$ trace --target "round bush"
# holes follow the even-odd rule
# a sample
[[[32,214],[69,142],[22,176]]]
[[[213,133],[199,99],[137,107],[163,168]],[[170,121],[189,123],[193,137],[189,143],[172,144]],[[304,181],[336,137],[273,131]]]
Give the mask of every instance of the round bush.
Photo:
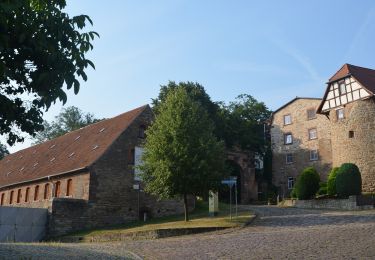
[[[319,188],[320,177],[316,170],[312,167],[309,167],[305,169],[297,179],[296,188],[296,194],[299,200],[300,199],[304,200],[306,199],[310,199],[314,197]]]
[[[360,195],[362,190],[362,183],[360,171],[356,165],[351,163],[343,163],[337,172],[336,181],[336,190],[339,197],[347,197],[353,195]]]
[[[339,169],[339,167],[334,167],[330,172],[328,177],[327,186],[327,194],[332,196],[337,194],[336,189],[336,180],[337,172]]]
[[[327,195],[327,183],[323,182],[320,182],[319,185],[319,189],[316,194],[317,195]]]

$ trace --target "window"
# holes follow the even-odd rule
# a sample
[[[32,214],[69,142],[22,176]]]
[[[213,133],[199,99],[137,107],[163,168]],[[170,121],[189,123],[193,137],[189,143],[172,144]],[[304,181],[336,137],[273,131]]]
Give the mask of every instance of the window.
[[[344,118],[344,109],[342,108],[337,110],[336,109],[337,120],[345,119]]]
[[[21,189],[18,189],[17,196],[17,203],[20,203],[21,201]]]
[[[349,131],[349,138],[354,138],[354,131]]]
[[[344,82],[341,82],[339,86],[340,94],[341,95],[345,94],[346,92],[346,87]]]
[[[3,192],[1,195],[0,202],[1,207],[3,204],[4,206],[4,201],[5,195]]]
[[[308,120],[315,119],[316,117],[316,110],[314,109],[308,109],[307,112],[307,116]]]
[[[317,129],[315,128],[311,129],[309,129],[308,132],[309,140],[317,139]]]
[[[10,193],[9,202],[9,204],[12,204],[13,202],[13,197],[14,193],[13,189]]]
[[[288,133],[284,135],[284,144],[292,144],[293,142],[293,138],[291,133]]]
[[[34,194],[34,201],[37,201],[39,197],[39,185],[37,185],[36,187],[35,185]]]
[[[30,188],[28,187],[27,186],[25,193],[25,202],[28,202],[29,200],[29,192]]]
[[[55,197],[59,197],[60,195],[60,191],[61,185],[60,181],[58,181],[55,183],[54,196]]]
[[[293,154],[289,153],[290,154],[286,154],[286,163],[289,164],[293,163]]]
[[[146,137],[145,130],[146,132],[146,127],[145,125],[141,125],[139,128],[138,137],[142,139],[143,139]]]
[[[284,115],[284,125],[288,125],[292,123],[291,116],[289,113],[288,115]]]
[[[71,196],[72,194],[72,179],[68,179],[67,184],[66,196]]]
[[[314,161],[318,160],[318,156],[319,158],[318,154],[318,150],[311,150],[310,153],[310,161]]]
[[[134,165],[135,159],[135,149],[133,148],[129,150],[128,155],[128,164],[130,165]]]
[[[294,183],[294,178],[292,177],[288,177],[288,188],[289,190],[293,189]]]
[[[44,197],[45,201],[47,199],[49,199],[50,195],[50,186],[48,182],[46,185],[45,183],[44,190]]]

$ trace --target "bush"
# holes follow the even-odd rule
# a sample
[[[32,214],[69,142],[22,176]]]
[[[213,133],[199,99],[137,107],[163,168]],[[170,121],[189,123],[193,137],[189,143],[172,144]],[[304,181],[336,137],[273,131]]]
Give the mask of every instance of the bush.
[[[362,183],[360,171],[356,165],[351,163],[343,163],[337,172],[336,181],[336,190],[339,197],[347,197],[353,195],[360,195],[362,190]]]
[[[328,177],[327,186],[327,194],[332,196],[337,194],[336,189],[336,180],[337,172],[339,169],[339,167],[334,167],[330,172]]]
[[[327,193],[327,183],[325,182],[320,182],[319,185],[319,189],[316,194],[317,195],[321,195],[319,196],[323,195],[326,195]]]
[[[309,167],[305,169],[297,179],[296,187],[295,188],[298,199],[310,199],[314,197],[319,188],[320,177],[316,170],[312,167]]]
[[[297,198],[297,196],[295,187],[294,187],[291,192],[290,195],[291,198]]]

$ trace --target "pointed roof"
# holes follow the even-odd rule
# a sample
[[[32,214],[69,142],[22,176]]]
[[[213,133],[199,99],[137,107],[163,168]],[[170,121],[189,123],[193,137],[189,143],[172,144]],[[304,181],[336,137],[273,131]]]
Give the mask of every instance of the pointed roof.
[[[151,109],[146,105],[127,112],[113,118],[101,121],[71,132],[49,141],[28,148],[6,156],[0,162],[0,188],[6,186],[18,183],[41,179],[46,177],[85,169],[93,164],[109,147],[131,124],[146,108]]]
[[[339,80],[344,78],[348,76],[353,76],[362,86],[368,90],[373,94],[375,93],[375,70],[367,68],[357,66],[345,63],[331,78],[330,78],[328,83],[331,83]]]

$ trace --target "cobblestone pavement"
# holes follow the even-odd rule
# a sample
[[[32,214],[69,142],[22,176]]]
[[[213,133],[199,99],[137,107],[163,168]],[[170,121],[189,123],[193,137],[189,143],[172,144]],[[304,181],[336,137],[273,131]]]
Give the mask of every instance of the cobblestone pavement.
[[[33,257],[30,259],[51,258],[71,258],[102,259],[111,258],[116,259],[137,258],[136,254],[145,259],[375,259],[375,210],[367,211],[349,211],[307,210],[291,208],[281,208],[270,206],[253,206],[248,208],[257,213],[258,217],[251,225],[245,228],[228,231],[213,232],[204,234],[153,240],[149,240],[88,244],[0,244],[0,260],[2,257],[19,259]]]

